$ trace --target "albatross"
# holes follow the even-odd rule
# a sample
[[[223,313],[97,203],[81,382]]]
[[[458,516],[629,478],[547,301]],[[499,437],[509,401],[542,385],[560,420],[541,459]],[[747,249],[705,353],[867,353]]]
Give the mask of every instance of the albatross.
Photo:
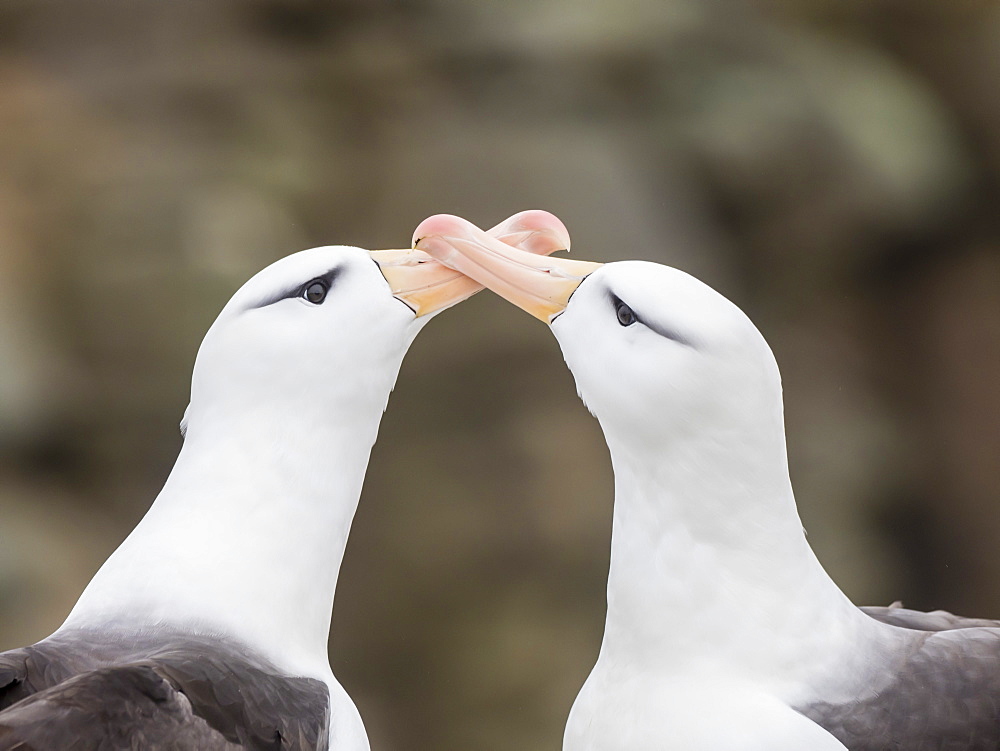
[[[59,630],[37,644],[0,654],[0,749],[158,749],[211,751],[217,749],[321,749],[367,751],[369,744],[358,710],[331,672],[327,649],[334,594],[345,546],[378,426],[408,345],[433,315],[482,289],[479,285],[415,250],[367,251],[353,246],[312,248],[283,258],[252,277],[229,301],[207,333],[195,361],[181,451],[165,485],[140,523],[98,571]],[[515,215],[490,231],[502,240],[543,254],[569,245],[564,226],[549,213],[532,211]]]
[[[457,217],[435,216],[415,231],[416,247],[483,284],[549,325],[575,378],[579,395],[603,428],[614,469],[615,493],[605,632],[597,661],[571,709],[564,737],[564,751],[885,751],[996,751],[1000,746],[1000,622],[892,608],[856,608],[828,576],[807,543],[789,481],[779,369],[765,339],[738,307],[705,284],[677,269],[640,260],[601,264],[565,259],[540,259],[502,245]]]

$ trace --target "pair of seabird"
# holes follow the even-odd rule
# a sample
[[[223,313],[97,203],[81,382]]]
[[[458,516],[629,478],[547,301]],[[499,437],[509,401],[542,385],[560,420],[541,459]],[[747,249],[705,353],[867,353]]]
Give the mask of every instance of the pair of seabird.
[[[141,522],[94,576],[63,625],[46,640],[0,655],[0,749],[60,751],[67,749],[322,749],[366,751],[370,746],[358,711],[331,671],[327,650],[331,613],[340,564],[378,426],[407,347],[431,316],[481,290],[481,285],[413,250],[368,251],[342,246],[316,248],[285,257],[251,278],[226,305],[206,335],[195,361],[183,446],[164,487]],[[541,254],[569,247],[564,225],[546,211],[517,214],[490,231],[502,240]]]
[[[602,425],[614,466],[615,498],[605,634],[598,659],[570,712],[563,751],[995,751],[1000,748],[1000,623],[903,609],[855,607],[826,574],[807,543],[788,476],[779,370],[767,343],[740,309],[708,286],[676,269],[641,261],[600,264],[532,256],[495,241],[464,220],[444,215],[428,219],[416,229],[417,247],[481,283],[550,325],[583,400]]]
[[[661,265],[634,261],[604,265],[522,253],[454,216],[426,219],[415,232],[417,252],[324,248],[291,256],[260,273],[238,292],[207,335],[195,367],[185,444],[173,473],[146,518],[99,572],[62,628],[40,644],[0,656],[0,748],[147,748],[325,748],[353,751],[369,747],[358,713],[329,670],[325,647],[336,575],[378,421],[407,346],[430,314],[487,286],[552,326],[584,401],[602,424],[614,463],[616,493],[605,635],[598,661],[569,714],[564,751],[876,751],[983,751],[1000,749],[1000,624],[893,608],[859,610],[831,582],[806,543],[788,479],[778,368],[763,338],[737,307],[692,277]],[[541,254],[569,244],[561,223],[536,211],[492,232]],[[398,305],[369,259],[374,257],[398,298],[413,310]],[[465,277],[426,262],[431,256]]]

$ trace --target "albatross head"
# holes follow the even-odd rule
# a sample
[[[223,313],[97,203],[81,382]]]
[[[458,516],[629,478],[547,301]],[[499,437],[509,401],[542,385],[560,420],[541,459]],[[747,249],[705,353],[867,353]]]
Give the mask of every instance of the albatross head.
[[[442,215],[426,220],[415,232],[418,248],[483,283],[502,296],[550,325],[574,376],[580,396],[601,422],[610,444],[654,448],[704,429],[717,430],[720,424],[745,424],[781,390],[777,368],[766,342],[745,314],[735,305],[702,282],[677,269],[650,262],[630,261],[602,264],[567,259],[532,256],[496,242],[470,224],[456,217]]]
[[[191,404],[186,419],[188,431],[196,431],[200,421],[216,415],[227,421],[257,415],[263,410],[295,414],[304,426],[313,417],[328,421],[332,415],[343,418],[376,405],[383,409],[406,350],[420,329],[438,312],[464,298],[468,281],[415,250],[369,251],[349,246],[330,246],[301,251],[273,263],[246,282],[223,309],[205,337],[196,360],[192,382]]]
[[[752,431],[763,410],[776,409],[780,421],[780,378],[771,350],[747,316],[734,304],[697,279],[674,268],[643,261],[626,261],[602,265],[579,284],[562,313],[552,318],[551,329],[561,347],[582,399],[600,420],[610,442],[635,449],[662,451],[667,444],[719,435],[719,431]]]
[[[232,425],[232,421],[269,422],[291,418],[303,433],[313,424],[329,423],[332,414],[342,423],[355,415],[367,417],[384,409],[406,350],[419,331],[434,315],[483,289],[481,285],[415,249],[370,251],[348,246],[330,246],[301,251],[273,263],[246,282],[224,308],[202,342],[194,369],[191,402],[182,427],[185,432],[196,432],[200,424]],[[569,246],[569,238],[561,221],[545,211],[524,211],[489,230],[491,238],[543,255]]]

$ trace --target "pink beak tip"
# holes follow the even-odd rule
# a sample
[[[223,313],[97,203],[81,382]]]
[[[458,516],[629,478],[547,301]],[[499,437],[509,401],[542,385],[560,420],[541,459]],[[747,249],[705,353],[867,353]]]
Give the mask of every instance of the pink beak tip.
[[[469,233],[470,231],[481,232],[477,227],[466,220],[456,216],[447,214],[438,214],[423,220],[415,229],[412,238],[412,246],[415,247],[420,240],[434,236],[458,236]]]
[[[525,230],[545,230],[569,235],[564,223],[548,211],[534,209],[520,212],[510,217],[508,221],[512,229]]]

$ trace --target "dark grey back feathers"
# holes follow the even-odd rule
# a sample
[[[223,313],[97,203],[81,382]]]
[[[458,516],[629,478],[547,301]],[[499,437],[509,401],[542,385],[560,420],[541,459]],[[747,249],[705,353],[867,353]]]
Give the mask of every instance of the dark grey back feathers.
[[[0,750],[97,749],[229,750],[328,749],[330,703],[328,687],[321,680],[285,675],[259,656],[235,644],[211,638],[188,635],[109,635],[94,631],[57,636],[33,646],[0,654]]]
[[[891,625],[913,630],[901,633],[900,665],[891,683],[876,695],[848,703],[816,703],[796,709],[835,736],[851,751],[1000,751],[1000,622],[959,617],[943,611],[927,613],[895,607],[862,609],[870,616]]]

